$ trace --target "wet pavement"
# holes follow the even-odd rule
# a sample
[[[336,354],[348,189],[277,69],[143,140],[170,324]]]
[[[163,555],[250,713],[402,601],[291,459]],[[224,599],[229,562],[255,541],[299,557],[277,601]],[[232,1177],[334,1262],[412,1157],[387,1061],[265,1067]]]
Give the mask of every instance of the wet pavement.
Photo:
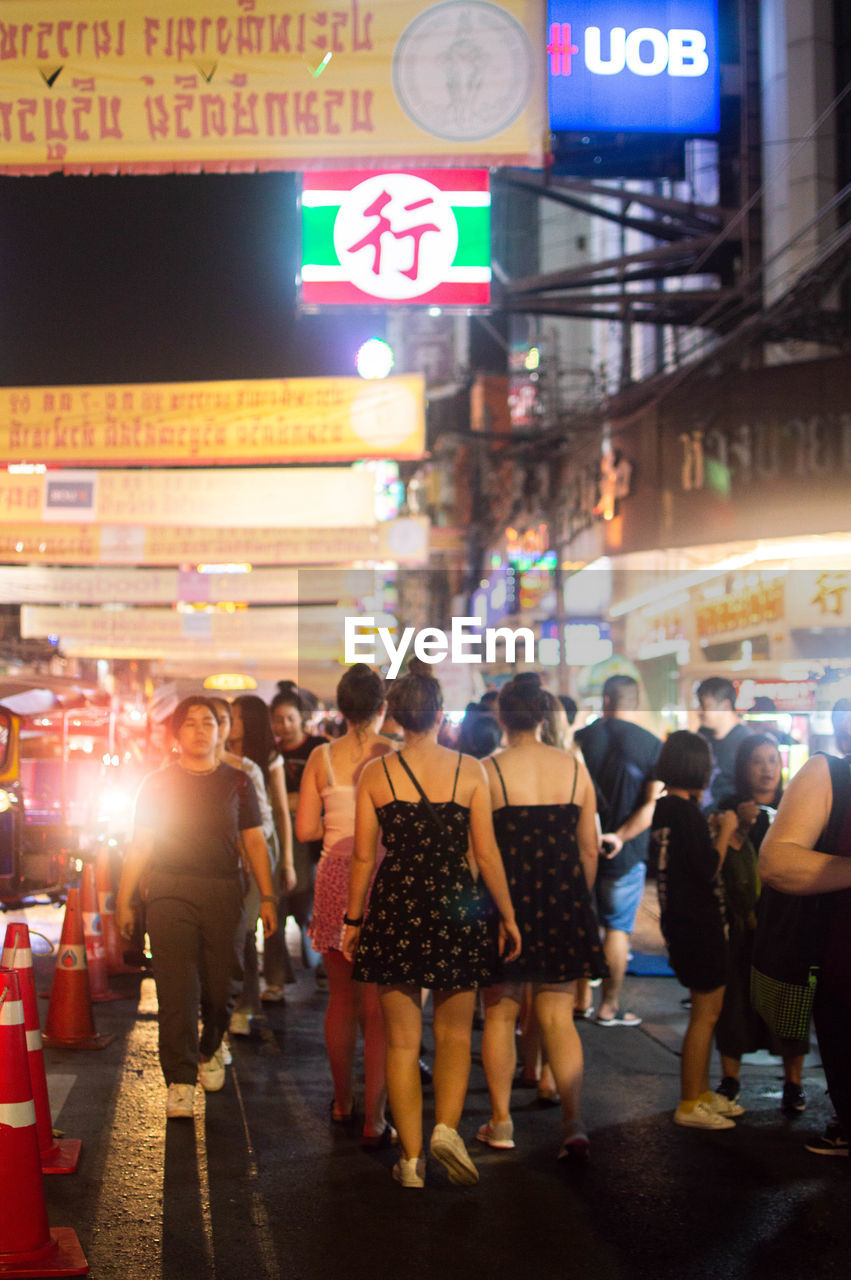
[[[426,1191],[403,1191],[390,1177],[394,1151],[361,1152],[357,1134],[329,1126],[331,1088],[321,1032],[326,998],[303,969],[284,1006],[272,1006],[249,1038],[234,1038],[225,1088],[215,1095],[196,1091],[194,1121],[164,1122],[165,1092],[156,1058],[156,999],[150,978],[112,980],[128,998],[94,1006],[96,1029],[118,1035],[104,1051],[45,1051],[55,1127],[84,1141],[78,1173],[44,1180],[50,1223],[76,1229],[96,1280],[324,1280],[328,1276],[404,1280],[432,1277],[575,1277],[579,1280],[847,1277],[851,1230],[849,1160],[811,1155],[802,1146],[831,1116],[817,1056],[808,1057],[804,1080],[809,1109],[791,1122],[780,1115],[780,1063],[760,1054],[744,1061],[742,1100],[748,1111],[731,1132],[707,1133],[677,1129],[670,1118],[678,1095],[678,1048],[686,1022],[682,990],[671,976],[630,976],[628,1006],[646,1019],[640,1029],[579,1025],[587,1060],[584,1111],[592,1142],[591,1161],[579,1171],[558,1165],[559,1111],[539,1108],[532,1092],[517,1091],[514,1108],[516,1151],[501,1153],[477,1146],[473,1133],[490,1114],[476,1035],[469,1094],[462,1128],[482,1177],[477,1188],[455,1188],[430,1164]],[[57,938],[63,913],[39,907],[1,920],[28,918],[31,928]],[[650,901],[646,901],[634,944],[652,956],[661,950]],[[53,957],[36,957],[38,989],[49,992]]]

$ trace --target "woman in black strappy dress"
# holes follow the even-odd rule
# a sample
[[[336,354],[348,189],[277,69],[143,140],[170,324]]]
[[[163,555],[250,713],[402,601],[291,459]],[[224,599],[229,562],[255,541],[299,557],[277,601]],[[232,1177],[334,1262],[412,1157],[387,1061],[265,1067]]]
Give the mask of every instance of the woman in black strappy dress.
[[[502,947],[510,960],[519,953],[520,943],[505,875],[493,832],[488,785],[481,762],[438,745],[437,736],[443,715],[439,682],[429,676],[412,674],[394,682],[388,696],[388,711],[404,729],[404,750],[365,766],[358,788],[354,849],[343,943],[344,954],[355,963],[354,977],[363,982],[377,982],[387,1033],[387,1086],[390,1105],[403,1150],[393,1176],[406,1187],[423,1186],[422,1094],[419,1064],[422,1025],[420,991],[425,986],[433,991],[435,1052],[434,1079],[436,1125],[430,1141],[430,1152],[447,1168],[451,1182],[471,1185],[479,1177],[458,1131],[469,1076],[471,1031],[476,989],[495,981]],[[379,826],[386,852],[374,880],[366,922],[362,923],[366,893],[374,865]]]
[[[492,1119],[478,1131],[479,1139],[496,1148],[513,1148],[513,1128],[509,1112],[511,1085],[516,1065],[515,1029],[524,982],[533,984],[535,1010],[562,1105],[563,1139],[559,1157],[588,1154],[588,1138],[581,1118],[582,1048],[573,1017],[576,979],[603,977],[607,972],[591,897],[598,856],[594,789],[584,765],[570,754],[539,741],[539,730],[547,709],[540,678],[532,672],[514,677],[499,693],[499,717],[508,735],[508,747],[486,760],[494,812],[494,826],[516,911],[522,942],[521,958],[504,967],[504,981],[485,992],[485,1027],[482,1051],[492,1105]]]

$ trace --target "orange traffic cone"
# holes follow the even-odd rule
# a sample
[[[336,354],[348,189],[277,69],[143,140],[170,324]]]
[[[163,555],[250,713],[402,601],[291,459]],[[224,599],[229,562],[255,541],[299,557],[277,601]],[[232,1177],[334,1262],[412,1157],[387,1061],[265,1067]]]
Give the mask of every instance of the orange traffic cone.
[[[105,844],[97,853],[95,876],[106,960],[107,973],[111,975],[143,973],[142,969],[124,963],[124,945],[117,928],[115,913],[115,892],[112,879],[109,849]]]
[[[33,972],[33,963],[28,926],[24,923],[12,922],[7,927],[2,958],[2,967],[17,972],[24,1015],[30,1079],[35,1110],[38,1141],[42,1172],[46,1174],[72,1173],[76,1171],[81,1148],[81,1139],[58,1139],[54,1136],[47,1085],[43,1050]]]
[[[75,1232],[69,1228],[49,1228],[41,1173],[35,1111],[29,1076],[25,1026],[18,973],[0,968],[0,1277],[45,1277],[85,1275],[89,1268]]]
[[[92,1014],[90,989],[86,958],[79,889],[73,888],[68,891],[65,914],[54,975],[43,1043],[49,1047],[77,1049],[102,1049],[114,1039],[114,1035],[99,1035],[95,1029]]]
[[[108,983],[107,963],[102,925],[95,879],[95,869],[91,863],[86,863],[83,868],[80,893],[86,954],[91,996],[92,1002],[102,1002],[124,998],[123,994],[110,990]]]

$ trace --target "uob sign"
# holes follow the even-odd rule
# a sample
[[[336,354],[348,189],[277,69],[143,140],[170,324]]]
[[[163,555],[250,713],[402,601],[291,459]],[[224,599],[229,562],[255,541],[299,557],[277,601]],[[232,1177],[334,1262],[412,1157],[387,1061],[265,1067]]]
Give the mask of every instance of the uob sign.
[[[548,0],[547,52],[551,129],[558,131],[594,131],[617,130],[696,133],[714,133],[719,127],[718,0]]]

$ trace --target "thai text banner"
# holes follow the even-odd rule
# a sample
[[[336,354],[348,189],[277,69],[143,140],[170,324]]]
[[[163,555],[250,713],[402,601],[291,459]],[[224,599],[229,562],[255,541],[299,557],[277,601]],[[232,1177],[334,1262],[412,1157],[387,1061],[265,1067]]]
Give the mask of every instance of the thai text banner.
[[[3,0],[0,18],[0,173],[48,173],[276,170],[405,162],[541,165],[547,125],[543,63],[546,0],[450,0],[425,6],[408,0],[336,0],[330,5],[258,0],[125,0],[120,6],[97,0]]]
[[[320,378],[155,384],[21,388],[0,388],[0,462],[76,466],[191,465],[353,461],[366,458],[414,459],[422,456],[425,435],[424,380],[421,375],[405,375],[374,383],[354,378]]]
[[[75,565],[168,566],[203,563],[207,564],[248,563],[256,565],[336,565],[359,561],[394,561],[400,564],[425,565],[429,547],[428,521],[418,517],[359,527],[245,528],[224,525],[214,528],[182,526],[108,525],[34,522],[24,518],[12,524],[0,523],[0,578],[4,565],[53,564]]]
[[[146,469],[90,471],[49,471],[43,474],[18,475],[0,472],[0,522],[16,524],[21,518],[63,523],[168,527],[175,524],[217,530],[225,519],[231,527],[254,528],[259,526],[300,529],[320,524],[327,528],[373,526],[375,522],[374,477],[366,468]]]

